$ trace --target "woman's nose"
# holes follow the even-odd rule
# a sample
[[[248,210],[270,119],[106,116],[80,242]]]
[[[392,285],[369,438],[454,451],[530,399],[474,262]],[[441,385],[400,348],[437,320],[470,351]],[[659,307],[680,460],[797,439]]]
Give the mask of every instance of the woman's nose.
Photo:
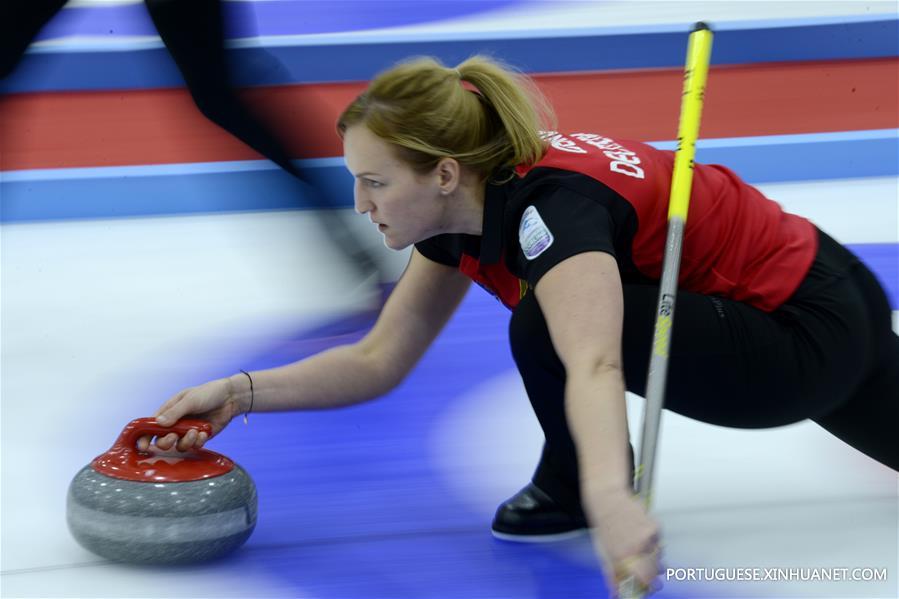
[[[354,209],[359,214],[364,214],[372,210],[372,204],[366,197],[365,191],[361,189],[359,184],[357,183],[354,188]]]

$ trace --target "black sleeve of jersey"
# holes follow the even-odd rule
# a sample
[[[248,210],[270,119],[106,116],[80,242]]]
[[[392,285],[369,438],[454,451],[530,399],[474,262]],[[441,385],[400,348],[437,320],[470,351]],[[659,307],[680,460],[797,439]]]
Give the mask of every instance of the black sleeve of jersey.
[[[416,250],[428,259],[437,263],[456,268],[459,268],[459,260],[454,258],[452,254],[443,247],[440,242],[445,235],[440,235],[418,242],[414,244]]]
[[[600,202],[570,189],[561,187],[548,187],[535,190],[522,205],[522,213],[520,217],[517,260],[529,286],[533,288],[546,272],[564,260],[577,254],[592,251],[605,252],[615,257],[614,239],[616,238],[614,222],[608,209]],[[534,257],[535,248],[522,248],[522,241],[527,246],[527,239],[522,239],[520,223],[527,213],[529,207],[533,207],[552,237],[551,244]],[[531,212],[531,225],[535,221]],[[531,249],[526,254],[525,249]]]

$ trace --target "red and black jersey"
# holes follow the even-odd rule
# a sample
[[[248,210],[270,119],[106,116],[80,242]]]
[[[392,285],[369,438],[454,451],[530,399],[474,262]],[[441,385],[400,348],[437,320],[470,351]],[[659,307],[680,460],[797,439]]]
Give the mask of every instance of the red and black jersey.
[[[551,146],[536,165],[518,168],[509,182],[487,185],[482,237],[454,234],[437,236],[416,244],[418,251],[433,261],[457,267],[513,309],[528,286],[534,287],[543,274],[568,257],[587,251],[603,251],[616,257],[624,284],[660,280],[667,229],[667,212],[674,153],[629,140],[615,140],[595,134],[576,133],[565,136],[551,131],[545,135]],[[814,226],[803,218],[787,213],[731,171],[721,166],[696,164],[680,268],[679,287],[693,292],[726,297],[772,312],[791,296],[809,269],[818,247]]]

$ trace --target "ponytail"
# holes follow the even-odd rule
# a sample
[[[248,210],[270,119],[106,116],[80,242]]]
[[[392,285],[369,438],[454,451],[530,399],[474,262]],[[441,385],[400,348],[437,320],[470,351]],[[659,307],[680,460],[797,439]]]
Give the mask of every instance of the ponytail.
[[[399,157],[421,173],[430,172],[441,158],[452,157],[485,179],[519,164],[532,165],[543,156],[546,147],[539,131],[553,128],[552,110],[531,80],[494,60],[481,55],[470,58],[454,68],[444,66],[433,58],[420,58],[402,63],[376,77],[367,90],[352,102],[338,119],[338,132],[342,135],[350,125],[364,124],[376,135],[395,146]]]

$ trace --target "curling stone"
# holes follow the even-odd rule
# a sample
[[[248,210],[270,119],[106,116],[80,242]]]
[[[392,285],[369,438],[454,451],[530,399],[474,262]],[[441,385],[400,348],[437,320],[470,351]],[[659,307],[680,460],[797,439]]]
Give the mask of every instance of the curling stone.
[[[223,455],[204,449],[185,452],[159,450],[154,445],[149,452],[138,451],[135,443],[143,435],[163,435],[173,432],[183,435],[193,428],[211,435],[210,423],[199,420],[183,419],[171,428],[159,426],[153,418],[140,418],[129,423],[109,451],[97,457],[76,475],[70,485],[67,498],[67,522],[72,535],[85,548],[103,557],[116,561],[147,564],[182,564],[209,560],[222,556],[243,544],[253,531],[257,518],[257,495],[255,485],[245,470]]]

